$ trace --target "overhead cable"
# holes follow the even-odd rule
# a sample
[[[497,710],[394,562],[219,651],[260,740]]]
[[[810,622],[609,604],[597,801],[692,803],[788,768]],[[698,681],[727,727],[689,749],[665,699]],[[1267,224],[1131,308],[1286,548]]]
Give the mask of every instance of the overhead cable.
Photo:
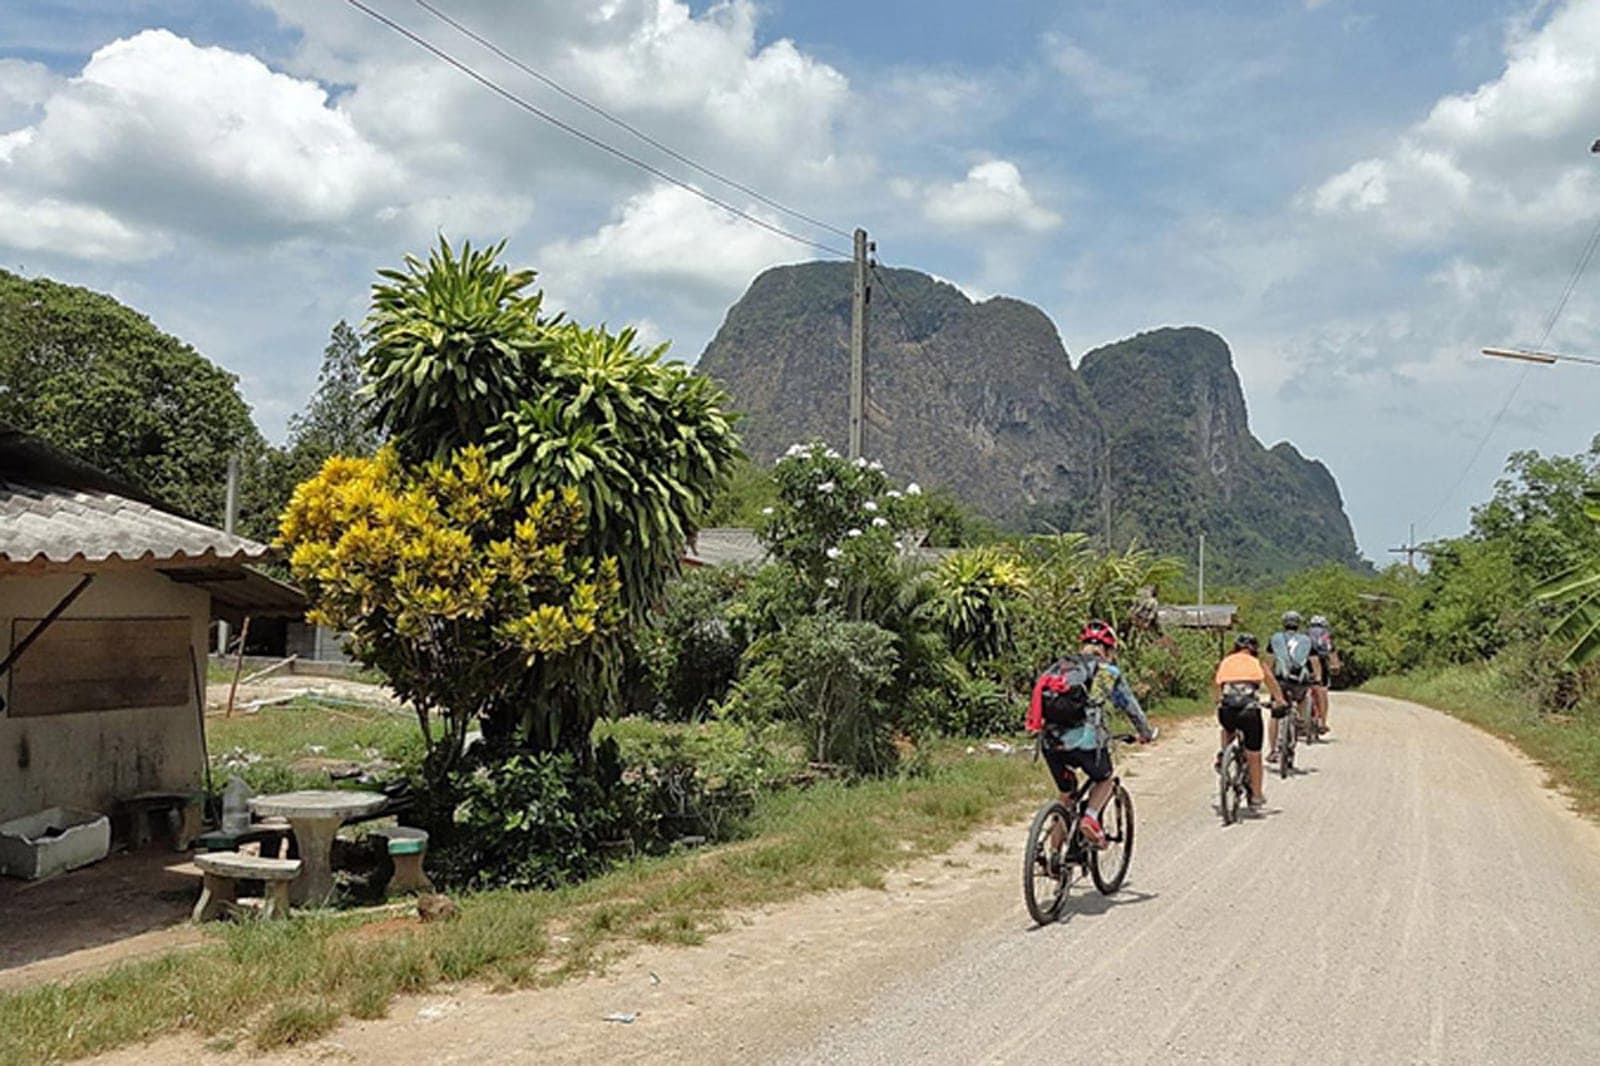
[[[851,253],[792,232],[765,220],[695,186],[561,119],[523,98],[398,22],[360,0],[344,0],[350,5],[518,107],[592,146],[628,163],[717,207],[742,220],[790,241],[845,259],[853,258]]]
[[[798,220],[846,239],[852,239],[853,233],[793,208],[751,187],[698,162],[575,92],[506,51],[489,39],[440,9],[428,0],[413,0],[419,7],[505,61],[569,100],[586,109],[678,162],[701,174],[747,195],[763,204]]]

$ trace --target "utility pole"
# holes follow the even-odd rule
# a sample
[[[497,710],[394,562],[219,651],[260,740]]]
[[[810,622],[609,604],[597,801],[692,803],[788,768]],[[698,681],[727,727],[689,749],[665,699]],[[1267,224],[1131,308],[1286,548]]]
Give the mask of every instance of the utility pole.
[[[235,452],[229,455],[228,461],[223,522],[225,532],[232,535],[235,529],[238,505],[238,494],[240,470],[239,454]],[[229,627],[227,621],[219,621],[217,651],[218,655],[226,655],[229,641]]]
[[[1104,479],[1102,491],[1105,549],[1108,554],[1112,551],[1113,524],[1111,494],[1111,450],[1109,437],[1104,444]]]
[[[860,227],[854,231],[853,260],[854,274],[850,344],[851,359],[848,457],[853,460],[862,456],[865,424],[865,380],[868,332],[868,313],[871,291],[868,279],[869,255],[873,246],[869,243],[867,232]]]
[[[1203,607],[1205,603],[1205,533],[1199,533],[1197,605]]]
[[[1424,546],[1420,546],[1416,543],[1414,522],[1410,527],[1407,543],[1401,547],[1389,549],[1390,554],[1402,555],[1406,556],[1406,564],[1411,570],[1416,571],[1415,558],[1418,554],[1426,556],[1430,551]]]

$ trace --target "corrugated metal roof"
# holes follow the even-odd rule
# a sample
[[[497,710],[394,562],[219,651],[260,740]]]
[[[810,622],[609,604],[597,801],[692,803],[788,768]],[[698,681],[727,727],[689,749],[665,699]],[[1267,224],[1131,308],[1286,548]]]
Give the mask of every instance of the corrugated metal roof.
[[[1170,627],[1199,629],[1228,629],[1234,626],[1239,611],[1236,605],[1220,605],[1182,605],[1162,606],[1158,608],[1158,623],[1162,628]]]
[[[196,587],[207,592],[212,598],[212,616],[239,625],[245,616],[302,619],[309,606],[307,598],[299,588],[249,566],[211,566],[194,568],[162,568],[161,572],[174,581]]]
[[[268,547],[164,511],[99,486],[75,488],[4,476],[0,481],[0,571],[33,568],[91,568],[98,564],[121,562],[150,565],[184,565],[249,562],[263,559],[271,554]]]
[[[759,564],[767,558],[767,552],[752,529],[732,527],[714,527],[699,530],[683,553],[683,561],[690,565],[709,566],[747,564]]]

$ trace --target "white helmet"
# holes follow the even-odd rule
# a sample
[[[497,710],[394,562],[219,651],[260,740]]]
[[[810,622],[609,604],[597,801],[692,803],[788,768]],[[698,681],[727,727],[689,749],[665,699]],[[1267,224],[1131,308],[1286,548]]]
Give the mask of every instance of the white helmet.
[[[1325,616],[1318,614],[1312,616],[1308,625],[1327,628],[1329,623]]]

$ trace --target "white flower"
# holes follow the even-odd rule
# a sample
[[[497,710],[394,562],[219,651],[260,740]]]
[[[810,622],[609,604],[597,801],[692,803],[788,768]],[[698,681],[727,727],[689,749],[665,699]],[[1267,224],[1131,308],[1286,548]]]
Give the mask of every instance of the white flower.
[[[831,494],[836,488],[835,482],[830,480],[819,484],[816,489],[823,494]]]
[[[829,577],[824,580],[825,587],[832,589],[836,589],[839,587],[840,583],[838,579],[834,577]]]
[[[829,459],[837,459],[841,457],[838,452],[832,448],[828,448],[824,454]]]
[[[825,552],[826,557],[831,560],[836,560],[840,558],[842,554],[841,548],[836,547],[828,547]]]
[[[917,483],[913,482],[907,485],[905,492],[907,496],[915,497],[921,495],[922,491],[920,487]]]
[[[904,551],[904,545],[903,541],[897,539],[893,542],[894,548],[898,551]]]
[[[865,469],[868,464],[868,460],[864,457],[858,457],[854,460],[854,464],[857,469]]]
[[[873,528],[887,528],[889,524],[888,520],[880,516],[873,518],[872,522]]]
[[[886,494],[889,499],[900,499],[903,495],[900,491],[891,489]]]
[[[852,538],[860,537],[862,534],[862,530],[858,528],[852,528],[846,531],[846,536]]]
[[[863,509],[869,512],[876,512],[878,509],[878,504],[874,501],[869,499],[863,503]]]
[[[785,453],[786,457],[793,458],[805,456],[809,454],[809,449],[804,445],[796,443],[790,446]]]
[[[775,509],[771,505],[766,507],[763,507],[760,513],[764,516],[770,516],[775,513]]]
[[[868,465],[868,469],[874,472],[881,472],[885,469],[883,464],[881,462],[874,460]]]

